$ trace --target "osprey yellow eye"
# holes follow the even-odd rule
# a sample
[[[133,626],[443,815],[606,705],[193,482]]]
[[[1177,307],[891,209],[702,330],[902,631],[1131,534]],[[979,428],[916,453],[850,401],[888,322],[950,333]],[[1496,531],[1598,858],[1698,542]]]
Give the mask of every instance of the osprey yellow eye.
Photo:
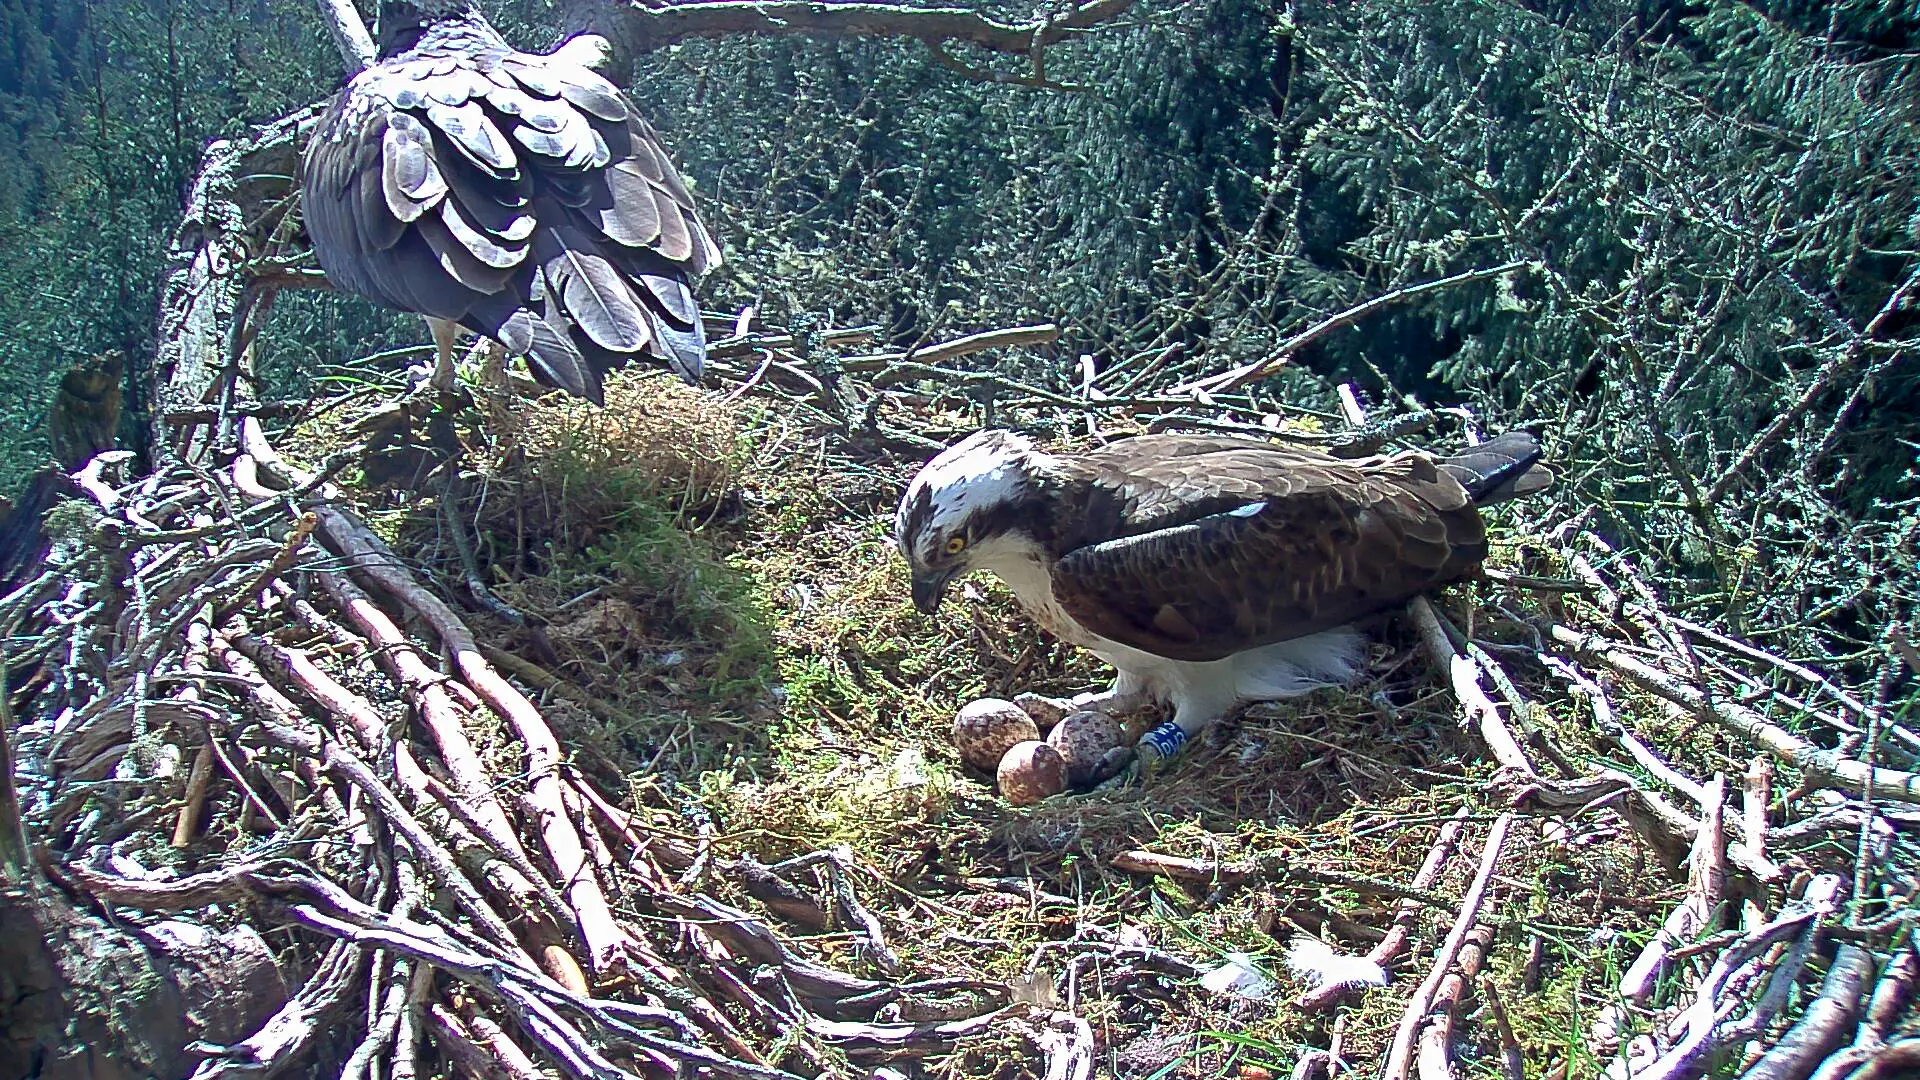
[[[966,541],[964,537],[956,535],[948,539],[944,546],[945,553],[949,555],[956,555],[966,547]]]

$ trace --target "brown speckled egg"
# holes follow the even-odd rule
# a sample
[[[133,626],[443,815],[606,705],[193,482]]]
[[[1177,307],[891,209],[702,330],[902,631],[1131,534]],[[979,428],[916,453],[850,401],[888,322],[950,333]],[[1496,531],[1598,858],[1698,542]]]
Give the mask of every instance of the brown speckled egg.
[[[1038,728],[1026,712],[1011,702],[1003,699],[983,698],[968,703],[960,709],[954,720],[953,740],[964,761],[983,770],[994,770],[1010,747],[1020,742],[1040,739]]]
[[[1072,710],[1063,699],[1049,697],[1031,692],[1024,692],[1016,695],[1013,702],[1024,710],[1034,721],[1041,731],[1047,731]]]
[[[1067,770],[1065,761],[1052,746],[1037,739],[1019,742],[1007,750],[998,765],[997,778],[1001,794],[1013,805],[1031,805],[1048,796],[1064,791],[1067,785]]]
[[[1124,735],[1121,725],[1107,714],[1096,711],[1079,711],[1065,717],[1048,733],[1047,742],[1059,752],[1066,764],[1070,785],[1079,787],[1094,783],[1103,778],[1099,774],[1109,751],[1124,744]]]

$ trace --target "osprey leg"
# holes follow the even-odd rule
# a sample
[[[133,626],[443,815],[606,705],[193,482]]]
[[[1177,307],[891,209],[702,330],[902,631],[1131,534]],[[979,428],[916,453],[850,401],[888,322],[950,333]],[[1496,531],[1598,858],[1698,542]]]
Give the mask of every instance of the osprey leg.
[[[1107,690],[1080,694],[1066,700],[1067,712],[1088,710],[1102,712],[1115,717],[1135,711],[1151,703],[1152,699],[1142,680],[1128,672],[1120,671],[1113,685]]]
[[[434,390],[451,391],[456,383],[453,350],[459,328],[456,323],[432,317],[426,317],[436,345],[436,360],[428,383]]]
[[[519,419],[514,408],[515,396],[512,380],[506,367],[507,355],[505,347],[498,342],[483,338],[478,374],[483,398],[489,417],[490,429],[498,440],[511,439],[519,430]]]
[[[1221,713],[1176,708],[1175,717],[1144,733],[1134,748],[1143,767],[1151,769],[1166,760],[1178,755],[1190,740],[1198,735],[1220,717]]]

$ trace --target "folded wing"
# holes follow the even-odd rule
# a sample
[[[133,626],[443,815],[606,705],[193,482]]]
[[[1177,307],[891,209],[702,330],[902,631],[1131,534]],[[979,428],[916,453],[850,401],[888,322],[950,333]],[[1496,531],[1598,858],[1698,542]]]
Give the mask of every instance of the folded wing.
[[[718,251],[654,133],[605,79],[557,58],[517,53],[498,40],[468,35],[437,44],[427,43],[368,69],[354,79],[322,118],[303,160],[303,202],[307,227],[321,265],[338,286],[392,307],[457,322],[527,357],[536,378],[597,401],[605,372],[636,357],[664,363],[691,381],[700,377],[706,344],[689,281],[720,261]]]
[[[1129,460],[1111,462],[1113,483],[1128,493],[1125,535],[1069,551],[1052,568],[1055,597],[1072,616],[1098,635],[1157,654],[1184,660],[1213,660],[1268,643],[1315,633],[1403,603],[1427,588],[1469,574],[1486,555],[1485,530],[1461,483],[1417,454],[1358,463],[1256,442],[1210,438],[1187,446],[1137,447]]]

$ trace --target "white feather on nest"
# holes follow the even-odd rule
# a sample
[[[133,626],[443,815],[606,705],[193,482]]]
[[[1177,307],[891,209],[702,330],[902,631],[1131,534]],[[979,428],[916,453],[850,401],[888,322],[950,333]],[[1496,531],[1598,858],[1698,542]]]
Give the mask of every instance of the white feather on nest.
[[[1263,1000],[1271,996],[1274,984],[1258,967],[1251,955],[1241,952],[1228,952],[1218,965],[1208,970],[1201,979],[1202,987],[1215,994],[1227,995],[1254,1000]]]
[[[1339,953],[1331,946],[1317,938],[1302,934],[1293,939],[1286,956],[1287,964],[1294,974],[1312,990],[1330,986],[1342,988],[1367,987],[1384,987],[1390,978],[1384,968],[1367,957]]]

